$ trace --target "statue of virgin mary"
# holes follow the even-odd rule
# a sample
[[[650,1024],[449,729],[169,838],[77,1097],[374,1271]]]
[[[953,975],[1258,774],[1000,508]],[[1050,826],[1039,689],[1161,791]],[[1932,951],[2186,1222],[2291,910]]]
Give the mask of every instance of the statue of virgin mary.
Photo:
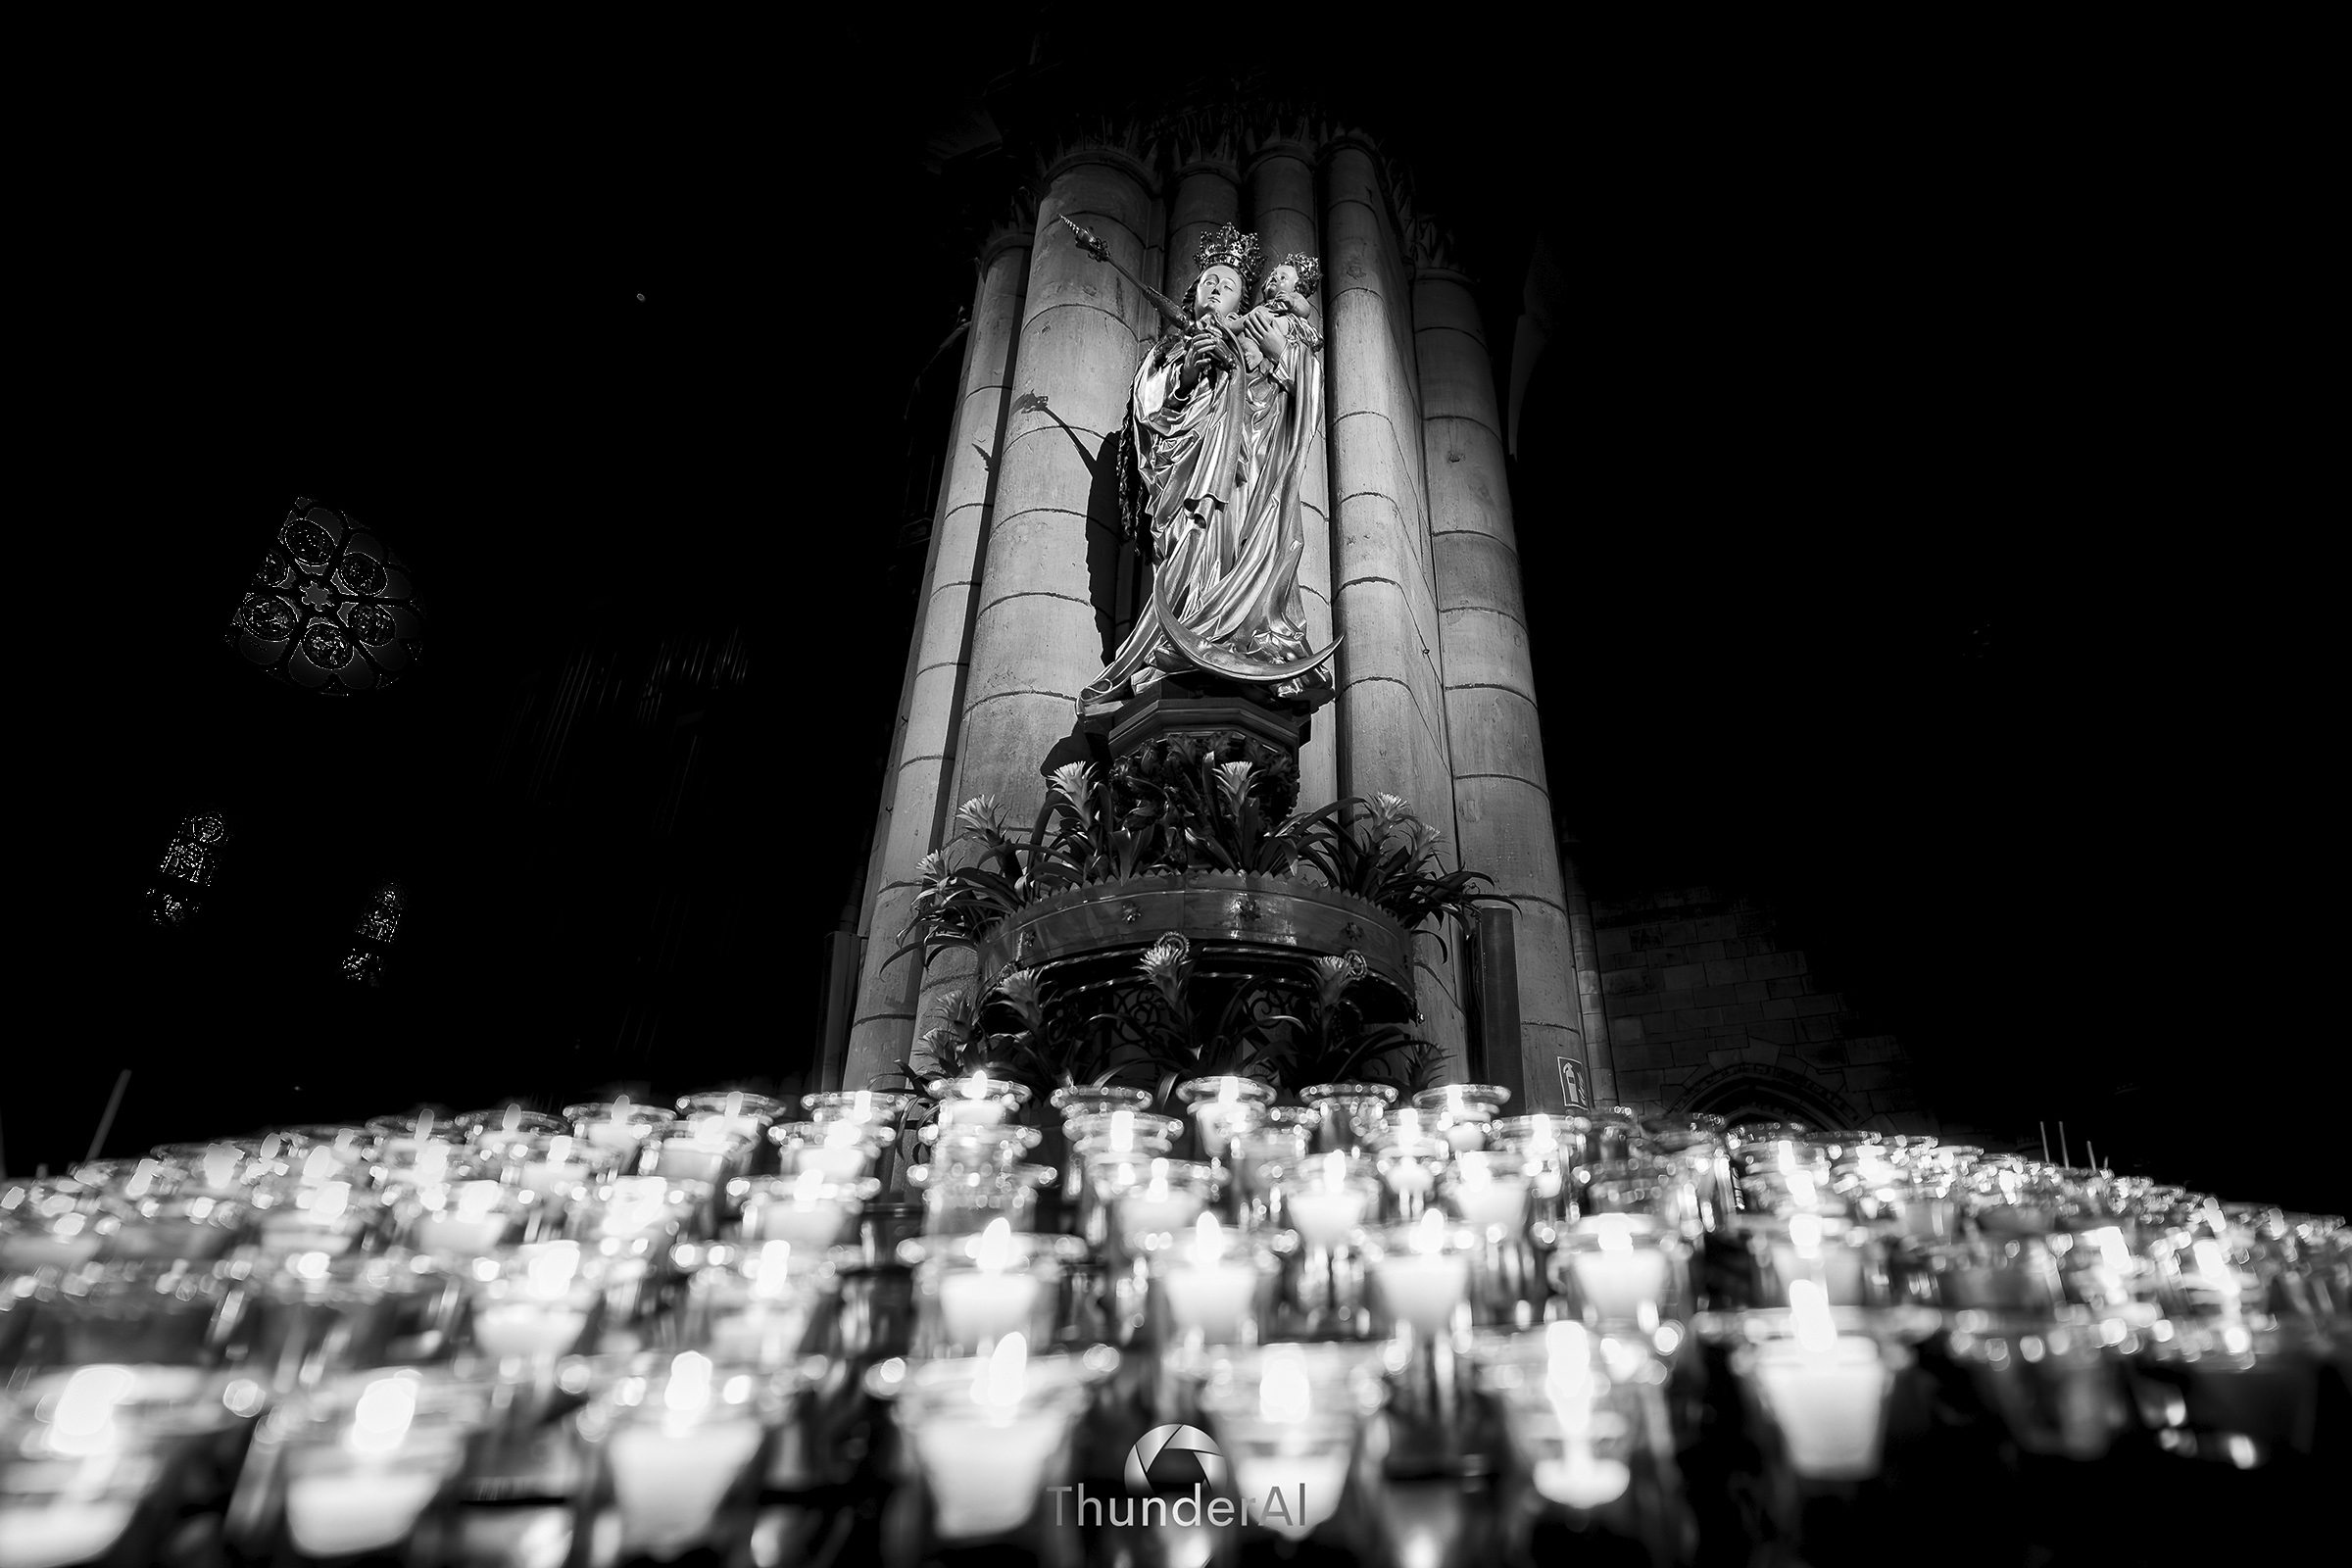
[[[1228,224],[1202,238],[1197,257],[1202,269],[1186,302],[1192,324],[1172,329],[1147,354],[1135,376],[1124,434],[1133,462],[1131,511],[1138,534],[1148,532],[1154,567],[1149,600],[1113,661],[1079,696],[1080,713],[1102,712],[1148,692],[1168,674],[1198,671],[1267,688],[1270,695],[1312,705],[1329,697],[1331,646],[1310,648],[1298,580],[1304,544],[1299,479],[1321,418],[1320,337],[1306,306],[1320,268],[1312,259],[1293,255],[1269,270],[1254,308],[1242,309],[1258,262],[1259,240]]]

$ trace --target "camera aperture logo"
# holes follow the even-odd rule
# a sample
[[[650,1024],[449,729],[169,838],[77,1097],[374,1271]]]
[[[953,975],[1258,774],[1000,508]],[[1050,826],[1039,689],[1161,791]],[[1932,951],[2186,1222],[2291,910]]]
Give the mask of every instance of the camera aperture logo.
[[[1197,1482],[1220,1489],[1227,1476],[1226,1461],[1214,1441],[1202,1430],[1189,1425],[1169,1424],[1151,1429],[1131,1449],[1125,1465],[1125,1481],[1130,1492],[1138,1494],[1188,1490]]]
[[[1197,1524],[1269,1526],[1287,1534],[1302,1533],[1299,1527],[1308,1520],[1304,1481],[1292,1487],[1270,1486],[1264,1497],[1215,1495],[1227,1487],[1229,1464],[1211,1436],[1196,1427],[1170,1423],[1151,1430],[1130,1448],[1124,1474],[1127,1494],[1105,1498],[1091,1494],[1085,1485],[1053,1487],[1055,1524],[1068,1522],[1069,1494],[1075,1493],[1076,1523],[1083,1525]]]

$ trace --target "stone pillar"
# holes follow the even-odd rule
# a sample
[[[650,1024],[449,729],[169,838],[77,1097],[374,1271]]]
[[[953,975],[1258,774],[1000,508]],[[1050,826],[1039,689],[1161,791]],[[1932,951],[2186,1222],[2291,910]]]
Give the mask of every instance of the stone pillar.
[[[1336,507],[1332,564],[1340,701],[1347,713],[1337,752],[1338,792],[1345,795],[1402,794],[1424,818],[1455,839],[1428,512],[1422,474],[1422,433],[1405,266],[1394,218],[1374,155],[1362,141],[1345,137],[1331,146],[1326,167],[1325,222],[1331,491]],[[1425,1030],[1460,1066],[1464,1043],[1460,943],[1449,937],[1442,963],[1433,944],[1421,944],[1438,973],[1422,972],[1418,980]]]
[[[983,252],[960,381],[961,396],[949,433],[948,461],[934,511],[929,556],[899,726],[858,929],[863,947],[844,1082],[854,1087],[868,1082],[909,1053],[914,1039],[921,963],[913,954],[891,963],[916,889],[918,861],[939,844],[953,802],[949,798],[971,627],[972,601],[993,499],[995,466],[1029,269],[1030,234],[1001,235]]]
[[[978,796],[992,796],[1023,835],[1044,800],[1040,762],[1075,725],[1077,694],[1105,664],[1111,607],[1094,598],[1099,535],[1119,530],[1116,477],[1102,451],[1122,419],[1142,345],[1157,335],[1158,314],[1118,271],[1079,250],[1062,220],[1065,215],[1101,237],[1117,260],[1152,283],[1146,257],[1155,240],[1155,205],[1147,169],[1120,151],[1097,148],[1067,154],[1048,172],[1039,212],[1003,437],[996,460],[995,494],[973,619],[954,788],[947,808]],[[924,976],[921,1012],[970,974],[967,955]]]
[[[1257,148],[1246,172],[1250,227],[1259,235],[1268,268],[1288,253],[1322,256],[1309,149],[1293,141],[1272,141]],[[1328,644],[1332,629],[1328,442],[1322,429],[1315,431],[1315,449],[1307,455],[1300,488],[1305,546],[1299,568],[1299,584],[1309,638],[1314,647]],[[1300,804],[1311,808],[1339,796],[1337,761],[1344,710],[1336,703],[1315,711],[1309,739],[1299,755]],[[1328,323],[1329,283],[1314,298],[1322,325]]]
[[[1531,1109],[1558,1109],[1563,1102],[1558,1057],[1573,1057],[1592,1074],[1577,989],[1573,943],[1545,772],[1494,374],[1474,292],[1462,273],[1426,262],[1414,273],[1413,307],[1446,701],[1452,746],[1452,788],[1462,863],[1494,876],[1494,891],[1516,901],[1521,1043]]]
[[[1165,271],[1168,297],[1180,305],[1200,270],[1196,256],[1201,236],[1235,220],[1239,214],[1238,176],[1230,162],[1220,158],[1203,158],[1178,171],[1173,181],[1173,194],[1168,204]]]

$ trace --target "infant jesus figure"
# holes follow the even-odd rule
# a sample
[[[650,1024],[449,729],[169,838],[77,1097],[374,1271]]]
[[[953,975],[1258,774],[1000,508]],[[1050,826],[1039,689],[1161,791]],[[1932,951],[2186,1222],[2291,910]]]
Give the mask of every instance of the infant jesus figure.
[[[1259,284],[1257,303],[1241,322],[1244,338],[1254,338],[1271,346],[1271,340],[1287,340],[1314,352],[1322,347],[1322,336],[1310,319],[1308,298],[1315,292],[1320,279],[1320,260],[1293,252],[1270,268]],[[1274,353],[1271,370],[1277,380],[1288,384],[1279,367],[1284,356]]]

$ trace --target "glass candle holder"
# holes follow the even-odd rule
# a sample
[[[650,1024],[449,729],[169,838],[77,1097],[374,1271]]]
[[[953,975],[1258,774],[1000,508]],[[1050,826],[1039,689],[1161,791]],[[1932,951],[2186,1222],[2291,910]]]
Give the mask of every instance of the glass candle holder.
[[[1486,1147],[1486,1125],[1495,1119],[1512,1095],[1506,1087],[1492,1085],[1447,1085],[1415,1094],[1413,1107],[1437,1118],[1437,1130],[1458,1151],[1475,1151]]]
[[[1340,1511],[1365,1419],[1380,1407],[1385,1396],[1375,1347],[1287,1344],[1218,1353],[1196,1398],[1229,1466],[1235,1512],[1245,1528],[1265,1528],[1290,1541],[1303,1541]]]
[[[622,1171],[633,1171],[642,1146],[647,1139],[667,1130],[676,1120],[676,1113],[663,1107],[636,1103],[623,1099],[608,1102],[584,1102],[564,1106],[562,1113],[576,1136],[620,1157]]]
[[[256,1220],[250,1234],[251,1246],[270,1258],[314,1253],[335,1255],[367,1250],[388,1223],[388,1209],[382,1198],[339,1179],[313,1184],[298,1180],[262,1187],[252,1193]]]
[[[74,1181],[112,1200],[130,1202],[171,1197],[187,1179],[184,1167],[147,1155],[86,1161],[74,1167],[70,1174]]]
[[[861,1206],[879,1194],[879,1182],[870,1177],[834,1181],[819,1171],[805,1170],[796,1175],[745,1179],[734,1185],[741,1211],[740,1234],[747,1244],[785,1242],[802,1250],[818,1251],[849,1239]]]
[[[1290,1330],[1304,1335],[1357,1338],[1370,1332],[1365,1262],[1354,1245],[1359,1227],[1378,1218],[1381,1205],[1380,1180],[1371,1160],[1336,1150],[1288,1162],[1271,1172],[1279,1221],[1298,1237],[1300,1246],[1284,1267],[1282,1302]]]
[[[674,1104],[682,1125],[691,1131],[714,1125],[729,1136],[757,1144],[772,1126],[786,1119],[789,1106],[779,1099],[737,1090],[711,1090],[680,1097]]]
[[[252,1272],[241,1276],[245,1291],[244,1312],[229,1339],[249,1374],[278,1393],[318,1386],[323,1380],[399,1359],[401,1350],[418,1351],[447,1317],[457,1281],[431,1259],[406,1252],[368,1255],[312,1251],[248,1265],[242,1261],[229,1265],[231,1272],[251,1267]]]
[[[490,1138],[512,1138],[530,1135],[550,1136],[570,1132],[570,1123],[564,1117],[553,1113],[530,1109],[518,1103],[511,1102],[499,1106],[462,1113],[452,1119],[454,1128],[470,1142],[479,1144]]]
[[[1075,1116],[1065,1125],[1065,1159],[1061,1181],[1061,1192],[1075,1199],[1072,1230],[1098,1248],[1107,1239],[1107,1214],[1099,1198],[1097,1184],[1088,1177],[1089,1163],[1099,1156],[1146,1161],[1169,1156],[1184,1129],[1178,1119],[1122,1109]]]
[[[733,1177],[748,1173],[749,1156],[754,1147],[750,1139],[732,1132],[719,1118],[708,1118],[692,1130],[650,1136],[642,1146],[639,1168],[644,1174],[708,1184],[719,1190]]]
[[[1467,1306],[1471,1272],[1482,1242],[1476,1235],[1449,1222],[1442,1212],[1428,1209],[1412,1224],[1391,1226],[1367,1234],[1373,1256],[1374,1293],[1380,1320],[1390,1334],[1422,1342],[1449,1341]]]
[[[765,1136],[778,1152],[780,1174],[791,1178],[814,1172],[831,1181],[851,1181],[873,1173],[887,1129],[874,1123],[838,1120],[830,1122],[789,1122],[770,1128]]]
[[[1287,1237],[1247,1233],[1221,1226],[1213,1214],[1203,1212],[1190,1230],[1150,1238],[1144,1248],[1151,1283],[1151,1309],[1164,1353],[1195,1350],[1203,1346],[1250,1345],[1260,1342]]]
[[[1728,1148],[1719,1134],[1705,1127],[1669,1126],[1652,1128],[1651,1151],[1672,1175],[1659,1215],[1692,1242],[1727,1229],[1739,1211]]]
[[[253,1211],[247,1203],[195,1193],[186,1197],[151,1197],[116,1200],[122,1209],[117,1226],[106,1240],[104,1255],[110,1260],[218,1260],[243,1240],[252,1222]]]
[[[1036,1519],[1047,1488],[1061,1484],[1067,1471],[1071,1436],[1088,1402],[1087,1385],[1101,1374],[1082,1357],[1028,1356],[1025,1340],[1010,1335],[985,1359],[932,1360],[911,1365],[896,1397],[895,1418],[905,1434],[922,1489],[919,1534],[928,1541],[954,1544],[1012,1535]]]
[[[1279,1171],[1306,1157],[1313,1145],[1314,1124],[1296,1120],[1286,1124],[1268,1119],[1247,1129],[1233,1142],[1231,1153],[1231,1219],[1243,1229],[1263,1229],[1275,1224],[1275,1184]],[[1313,1114],[1294,1107],[1266,1107],[1268,1116],[1287,1110],[1299,1118]]]
[[[767,1243],[747,1247],[718,1246],[709,1249],[693,1273],[678,1321],[684,1347],[707,1354],[720,1369],[748,1367],[766,1372],[784,1372],[819,1350],[824,1303],[836,1283],[834,1270],[823,1254],[786,1243]]]
[[[73,1563],[147,1564],[166,1560],[168,1538],[181,1523],[183,1498],[215,1479],[200,1462],[190,1462],[191,1449],[213,1444],[241,1447],[230,1434],[257,1414],[265,1397],[258,1385],[237,1375],[163,1366],[93,1364],[24,1379],[0,1406],[0,1433],[6,1433],[5,1459],[0,1459],[0,1556],[15,1568]]]
[[[1478,1243],[1470,1291],[1474,1324],[1530,1326],[1540,1319],[1547,1293],[1528,1234],[1531,1189],[1520,1154],[1499,1151],[1460,1151],[1439,1185],[1440,1200]]]
[[[1679,1236],[1649,1215],[1596,1212],[1568,1226],[1547,1260],[1552,1282],[1574,1315],[1593,1328],[1653,1330],[1662,1319],[1682,1315],[1687,1294],[1683,1286],[1688,1253]]]
[[[2087,1462],[2105,1457],[2118,1434],[2132,1423],[2121,1360],[2109,1347],[2115,1333],[2087,1311],[2064,1308],[2050,1319],[2023,1318],[1980,1311],[1955,1312],[1943,1347],[1953,1362],[1966,1370],[1980,1396],[1997,1414],[2008,1437],[2027,1452]]]
[[[1055,1331],[1059,1287],[1065,1264],[1082,1259],[1084,1248],[1072,1238],[1017,1233],[1000,1216],[978,1234],[927,1237],[901,1244],[900,1258],[915,1268],[916,1323],[910,1352],[915,1357],[966,1357],[990,1355],[1006,1336],[1020,1336],[1024,1345],[1051,1345]]]
[[[895,1129],[903,1124],[907,1115],[926,1102],[921,1096],[909,1093],[863,1090],[805,1094],[801,1103],[811,1121],[821,1123],[844,1120]]]
[[[935,1165],[909,1167],[907,1178],[923,1192],[926,1233],[939,1237],[977,1234],[1001,1217],[1015,1231],[1034,1231],[1039,1192],[1058,1179],[1058,1172],[1051,1166],[1022,1163],[1004,1167],[943,1167]]]
[[[1051,1107],[1061,1114],[1065,1125],[1081,1116],[1102,1114],[1121,1109],[1144,1113],[1151,1106],[1152,1096],[1149,1090],[1124,1086],[1098,1085],[1065,1085],[1053,1091],[1047,1099]]]
[[[1386,1115],[1398,1097],[1396,1087],[1363,1081],[1310,1086],[1299,1091],[1300,1102],[1316,1114],[1315,1151],[1361,1154],[1368,1153],[1372,1143],[1384,1129]]]
[[[1198,1157],[1223,1169],[1223,1160],[1241,1132],[1257,1120],[1256,1108],[1272,1104],[1276,1091],[1262,1082],[1230,1074],[1190,1079],[1178,1085],[1175,1092],[1190,1113],[1196,1133]]]
[[[1888,1398],[1896,1373],[1912,1362],[1910,1351],[1873,1313],[1859,1309],[1832,1309],[1815,1293],[1799,1290],[1799,1305],[1789,1310],[1740,1313],[1740,1344],[1730,1362],[1751,1405],[1779,1436],[1781,1450],[1791,1473],[1807,1481],[1856,1481],[1877,1476],[1881,1463]]]
[[[516,1192],[494,1179],[479,1179],[420,1189],[403,1206],[402,1222],[408,1245],[419,1251],[459,1264],[489,1252],[510,1239],[518,1227],[524,1203]]]
[[[1601,1508],[1624,1496],[1633,1484],[1650,1430],[1666,1430],[1665,1412],[1655,1407],[1668,1368],[1652,1354],[1646,1339],[1602,1336],[1564,1319],[1536,1330],[1480,1336],[1473,1348],[1480,1388],[1498,1401],[1533,1491],[1546,1502],[1579,1514]]]
[[[1535,1113],[1516,1117],[1498,1117],[1487,1126],[1488,1148],[1519,1154],[1528,1178],[1534,1218],[1558,1224],[1577,1218],[1581,1212],[1581,1196],[1572,1174],[1584,1161],[1589,1143],[1590,1121],[1583,1116]]]
[[[1376,1143],[1374,1160],[1387,1196],[1387,1218],[1396,1223],[1410,1223],[1420,1218],[1453,1151],[1451,1143],[1440,1137],[1392,1129]]]
[[[952,1127],[989,1127],[1013,1122],[1034,1093],[1028,1085],[977,1072],[957,1079],[933,1079],[925,1086],[935,1104],[935,1123]]]
[[[106,1212],[98,1193],[77,1183],[31,1182],[19,1185],[10,1195],[15,1200],[0,1210],[0,1272],[26,1272],[45,1267],[72,1268],[95,1259],[117,1221]]]
[[[645,1357],[574,1417],[575,1430],[592,1458],[588,1529],[618,1540],[619,1555],[669,1560],[699,1546],[724,1561],[747,1555],[756,1513],[764,1430],[773,1420],[775,1400],[768,1380],[742,1373],[727,1374],[700,1351],[684,1351],[670,1357]]]
[[[142,1260],[93,1263],[66,1272],[45,1301],[45,1326],[35,1351],[36,1358],[63,1365],[102,1362],[189,1366],[213,1365],[220,1359],[222,1336],[233,1317],[240,1283],[212,1261]]]
[[[1213,1203],[1226,1178],[1224,1171],[1206,1163],[1158,1157],[1131,1158],[1105,1155],[1090,1161],[1090,1172],[1100,1198],[1111,1209],[1111,1232],[1133,1256],[1143,1250],[1131,1239],[1188,1232]]]
[[[468,1308],[467,1332],[476,1350],[495,1361],[514,1360],[529,1368],[546,1369],[558,1358],[592,1346],[604,1301],[608,1260],[573,1240],[520,1245],[473,1259],[461,1277]]]
[[[1863,1306],[1883,1301],[1886,1293],[1886,1271],[1870,1230],[1841,1217],[1797,1212],[1783,1218],[1751,1216],[1740,1221],[1739,1230],[1745,1243],[1754,1271],[1754,1307],[1789,1305],[1788,1284],[1800,1278],[1817,1279],[1833,1306]]]
[[[920,1128],[919,1141],[927,1147],[929,1156],[925,1162],[934,1170],[1007,1170],[1024,1162],[1023,1156],[1037,1148],[1044,1136],[1040,1129],[1009,1125],[972,1125],[935,1122]]]

